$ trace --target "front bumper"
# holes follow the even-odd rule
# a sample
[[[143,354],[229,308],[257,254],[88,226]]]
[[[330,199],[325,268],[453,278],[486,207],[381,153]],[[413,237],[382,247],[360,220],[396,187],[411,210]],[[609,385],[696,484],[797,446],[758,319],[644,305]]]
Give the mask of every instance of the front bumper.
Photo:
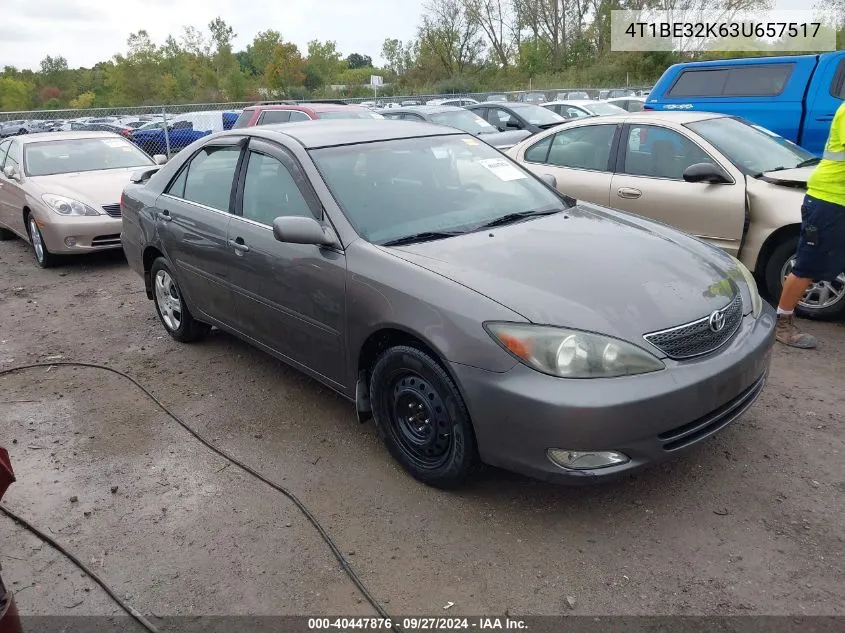
[[[498,373],[453,363],[451,367],[465,398],[473,420],[481,458],[486,463],[542,479],[564,483],[588,483],[602,481],[672,458],[722,429],[750,407],[762,391],[769,365],[774,338],[774,311],[766,303],[759,319],[745,317],[735,337],[715,354],[682,362],[666,360],[667,369],[649,374],[621,378],[576,380],[551,377],[519,364],[507,372]],[[551,448],[586,451],[619,451],[631,458],[627,463],[593,470],[567,470],[551,462],[546,453]]]
[[[122,246],[120,236],[122,225],[121,218],[107,215],[91,216],[63,216],[53,213],[46,219],[42,216],[36,218],[47,248],[53,254],[66,254],[81,253],[118,248]],[[75,243],[71,246],[66,243],[66,238],[73,238]]]

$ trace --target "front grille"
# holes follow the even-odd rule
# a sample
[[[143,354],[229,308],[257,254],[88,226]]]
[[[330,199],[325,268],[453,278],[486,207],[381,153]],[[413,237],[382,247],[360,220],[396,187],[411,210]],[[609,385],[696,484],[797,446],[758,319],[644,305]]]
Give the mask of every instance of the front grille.
[[[728,402],[701,418],[658,435],[658,440],[664,443],[664,450],[673,451],[690,445],[714,433],[727,425],[747,410],[761,393],[766,380],[766,373],[750,387]]]
[[[94,237],[91,242],[92,246],[121,246],[121,238],[120,234],[112,234],[108,235],[102,235]]]
[[[687,324],[656,332],[646,334],[644,338],[671,358],[676,359],[686,359],[712,352],[728,342],[738,329],[742,321],[743,312],[741,295],[737,294],[733,300],[720,310],[724,316],[724,325],[721,330],[714,332],[710,324],[712,314]]]
[[[121,209],[120,204],[113,204],[109,205],[104,205],[102,208],[109,216],[114,217],[121,217]]]

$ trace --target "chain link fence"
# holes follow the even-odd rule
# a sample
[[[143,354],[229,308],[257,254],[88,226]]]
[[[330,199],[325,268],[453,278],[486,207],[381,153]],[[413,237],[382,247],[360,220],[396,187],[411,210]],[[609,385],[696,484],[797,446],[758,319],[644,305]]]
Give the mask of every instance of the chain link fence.
[[[189,104],[110,108],[23,111],[19,112],[0,112],[0,138],[33,133],[70,131],[105,131],[119,134],[152,156],[160,154],[170,157],[197,139],[212,133],[232,128],[242,110],[256,102]],[[559,99],[598,99],[642,93],[648,88],[592,89],[567,89],[397,96],[365,98],[339,98],[344,103],[365,105],[375,108],[387,108],[439,101],[460,99],[463,105],[476,101],[524,101],[538,104]],[[279,101],[267,100],[259,103],[309,103],[309,101]],[[310,103],[320,103],[319,98]]]

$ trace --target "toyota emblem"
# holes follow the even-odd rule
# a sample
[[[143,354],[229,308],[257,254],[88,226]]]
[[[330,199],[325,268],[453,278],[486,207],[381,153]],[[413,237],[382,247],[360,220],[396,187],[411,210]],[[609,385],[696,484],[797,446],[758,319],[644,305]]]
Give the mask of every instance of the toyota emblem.
[[[724,328],[726,319],[725,315],[724,310],[717,310],[712,313],[709,320],[709,326],[711,330],[715,333],[719,332]]]

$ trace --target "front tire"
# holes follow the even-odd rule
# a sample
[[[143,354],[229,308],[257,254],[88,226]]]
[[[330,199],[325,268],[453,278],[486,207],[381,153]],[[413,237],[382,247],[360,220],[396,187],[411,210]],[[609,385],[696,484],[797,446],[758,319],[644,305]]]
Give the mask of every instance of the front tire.
[[[0,228],[0,241],[8,241],[13,239],[16,237],[15,233],[9,230],[4,228]]]
[[[832,282],[818,282],[811,285],[797,306],[796,311],[801,317],[820,320],[840,320],[845,318],[845,271]],[[777,303],[782,291],[784,279],[791,272],[799,239],[796,235],[785,240],[773,250],[766,264],[765,273],[766,289],[773,302]]]
[[[29,235],[34,254],[38,265],[43,268],[49,268],[55,265],[56,261],[56,256],[49,252],[39,228],[33,216],[29,214],[26,221],[27,230]]]
[[[443,368],[430,356],[421,350],[407,346],[394,346],[382,353],[375,365],[370,380],[370,395],[375,423],[380,436],[395,459],[415,478],[425,484],[440,488],[455,488],[465,481],[478,462],[476,441],[467,409],[455,384]]]
[[[180,342],[187,343],[199,340],[205,336],[211,329],[210,325],[195,320],[189,311],[177,282],[171,271],[167,262],[163,257],[159,257],[153,263],[150,273],[154,294],[155,307],[160,320],[171,337]]]

